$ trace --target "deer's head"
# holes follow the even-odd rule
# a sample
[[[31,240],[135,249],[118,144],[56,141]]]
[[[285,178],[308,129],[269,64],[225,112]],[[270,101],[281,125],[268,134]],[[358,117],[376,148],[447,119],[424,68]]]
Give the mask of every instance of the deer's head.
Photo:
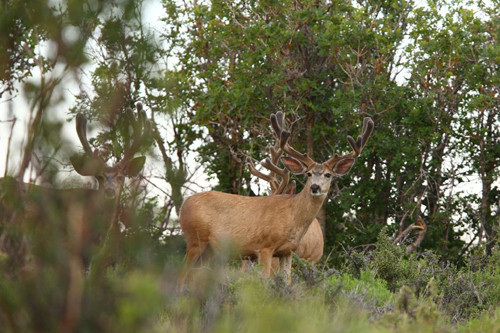
[[[70,159],[75,171],[84,176],[91,176],[95,177],[99,184],[99,191],[102,191],[107,197],[112,198],[119,197],[121,190],[123,186],[125,177],[134,177],[138,175],[144,166],[145,160],[145,156],[134,157],[144,143],[145,136],[150,132],[150,125],[142,108],[142,104],[137,103],[137,117],[133,114],[132,110],[128,109],[129,117],[132,123],[131,126],[132,132],[131,139],[127,147],[125,147],[123,157],[117,162],[109,166],[103,156],[98,149],[92,150],[87,138],[86,130],[87,120],[81,113],[77,114],[76,121],[76,130],[84,151],[84,155],[74,155]]]
[[[280,142],[280,148],[290,156],[280,158],[287,169],[294,174],[306,174],[308,179],[305,187],[312,196],[325,197],[328,193],[333,177],[342,176],[348,173],[352,167],[355,161],[365,146],[374,129],[374,123],[372,119],[368,117],[364,118],[362,134],[355,140],[350,136],[346,137],[353,151],[340,157],[337,153],[331,158],[323,163],[319,163],[315,161],[306,154],[300,153],[290,146],[289,141],[291,134],[289,131],[283,129],[283,112],[279,112],[271,115],[271,121],[273,129]]]

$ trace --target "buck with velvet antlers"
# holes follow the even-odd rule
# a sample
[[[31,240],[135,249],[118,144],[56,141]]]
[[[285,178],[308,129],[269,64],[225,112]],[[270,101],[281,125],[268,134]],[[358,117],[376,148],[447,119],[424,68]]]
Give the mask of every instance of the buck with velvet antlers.
[[[113,165],[108,165],[106,160],[102,153],[97,149],[93,151],[88,141],[86,132],[87,120],[81,113],[76,116],[76,127],[77,133],[83,147],[84,153],[72,156],[70,160],[76,171],[82,175],[95,177],[100,185],[97,190],[81,188],[69,189],[59,189],[27,183],[20,182],[8,176],[0,181],[0,217],[1,221],[10,220],[23,221],[29,223],[33,223],[33,227],[41,233],[51,230],[67,231],[69,252],[75,254],[84,266],[88,267],[94,246],[105,237],[110,226],[116,223],[119,217],[119,200],[124,183],[124,177],[135,177],[142,170],[145,160],[145,156],[133,157],[145,143],[145,135],[150,131],[149,124],[141,104],[137,104],[137,117],[131,109],[127,109],[127,119],[131,128],[130,138],[123,149],[124,153],[121,159]],[[55,228],[46,228],[52,224]]]
[[[215,251],[220,250],[222,242],[229,240],[238,246],[238,251],[241,256],[256,256],[259,263],[263,264],[262,274],[266,277],[270,277],[272,256],[279,256],[291,262],[291,252],[295,249],[320,209],[328,193],[333,176],[342,176],[348,173],[373,132],[374,124],[370,118],[364,118],[362,134],[355,141],[351,136],[346,137],[353,151],[342,156],[336,155],[322,163],[316,162],[306,154],[297,151],[288,143],[291,133],[283,128],[283,115],[279,112],[271,116],[271,123],[280,140],[280,148],[290,156],[281,158],[282,162],[289,171],[295,174],[306,174],[308,178],[302,191],[294,195],[285,194],[262,197],[250,197],[213,191],[195,194],[185,200],[180,210],[180,224],[187,243],[187,248],[184,262],[185,266],[179,278],[179,288],[183,289],[189,269],[194,265],[209,245]]]
[[[288,170],[278,166],[279,160],[283,153],[280,140],[281,128],[277,126],[278,132],[274,131],[275,143],[269,147],[270,158],[266,158],[261,164],[270,173],[264,173],[256,169],[251,158],[247,158],[247,165],[250,172],[255,176],[269,183],[270,187],[270,195],[289,194],[295,194],[295,190],[296,186],[294,181],[289,183],[290,176]],[[323,255],[324,241],[321,225],[315,217],[300,240],[298,246],[293,250],[299,257],[309,261],[313,264],[317,264]],[[290,256],[280,257],[273,256],[272,263],[271,273],[276,274],[280,273],[284,274],[287,283],[291,283],[291,263]],[[276,115],[278,124],[284,124],[283,114],[279,113]],[[244,272],[249,264],[249,260],[243,260],[242,268]]]
[[[98,149],[92,150],[87,138],[87,120],[81,113],[77,114],[76,121],[76,130],[84,151],[84,155],[75,155],[70,158],[71,163],[78,174],[85,176],[91,176],[95,177],[99,184],[99,190],[109,198],[119,198],[126,177],[136,177],[143,167],[145,162],[145,156],[134,157],[145,142],[144,137],[151,131],[150,124],[141,103],[137,103],[137,118],[131,109],[126,109],[126,115],[132,130],[131,140],[124,148],[123,157],[117,162],[111,166],[107,164],[106,160]]]
[[[93,176],[99,184],[98,190],[92,190],[83,201],[81,221],[80,226],[86,233],[82,240],[84,251],[89,252],[89,244],[95,245],[111,235],[109,231],[118,232],[117,224],[122,221],[126,226],[131,211],[119,204],[125,178],[138,176],[144,165],[146,157],[142,156],[134,157],[136,153],[148,143],[147,137],[151,131],[151,124],[148,119],[141,103],[137,103],[137,113],[128,107],[123,115],[128,125],[127,132],[128,139],[124,144],[122,158],[110,166],[99,149],[92,150],[87,138],[87,120],[80,112],[76,118],[76,130],[84,151],[83,155],[75,155],[70,158],[71,163],[78,174],[85,176]],[[84,255],[85,267],[90,264],[89,259],[90,255]],[[78,193],[84,190],[73,190]]]

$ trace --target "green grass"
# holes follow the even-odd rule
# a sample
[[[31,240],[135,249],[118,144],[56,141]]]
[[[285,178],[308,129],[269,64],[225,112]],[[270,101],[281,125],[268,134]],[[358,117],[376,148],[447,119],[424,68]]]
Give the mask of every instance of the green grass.
[[[288,287],[279,276],[271,279],[262,278],[259,264],[246,273],[240,272],[237,260],[229,264],[220,258],[215,258],[193,272],[188,291],[180,292],[176,290],[182,251],[158,242],[154,235],[136,233],[124,238],[120,246],[128,248],[107,265],[86,275],[74,264],[78,259],[64,254],[64,243],[59,243],[61,251],[44,251],[30,255],[25,265],[9,270],[7,254],[0,256],[0,325],[2,332],[64,331],[85,332],[274,332],[479,332],[500,332],[500,251],[496,250],[490,255],[472,255],[464,267],[444,265],[432,254],[406,255],[381,236],[375,252],[351,254],[342,267],[329,267],[324,263],[315,267],[302,259],[294,258],[293,283]]]

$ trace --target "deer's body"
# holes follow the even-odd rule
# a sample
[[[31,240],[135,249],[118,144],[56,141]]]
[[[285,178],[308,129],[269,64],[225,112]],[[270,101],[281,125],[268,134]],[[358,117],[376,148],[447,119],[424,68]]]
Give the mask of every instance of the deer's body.
[[[300,258],[305,259],[309,261],[314,264],[318,263],[321,259],[323,255],[324,247],[324,239],[323,234],[320,223],[317,219],[314,219],[305,233],[297,247],[294,251]]]
[[[93,151],[87,139],[86,128],[87,119],[80,113],[76,118],[76,129],[84,151],[84,155],[74,155],[70,159],[75,171],[84,176],[93,176],[99,184],[99,190],[81,188],[73,189],[59,189],[31,184],[23,183],[12,177],[7,177],[0,180],[0,221],[11,220],[25,221],[38,232],[42,233],[56,230],[64,234],[67,240],[67,246],[71,254],[83,260],[83,264],[88,267],[94,245],[109,235],[109,231],[118,231],[117,224],[120,213],[125,208],[118,205],[125,177],[134,177],[142,170],[146,156],[134,157],[143,143],[143,139],[149,129],[145,114],[139,102],[137,119],[130,109],[130,123],[133,127],[130,143],[125,146],[122,159],[110,166],[97,149]],[[50,239],[53,235],[48,234],[44,239]],[[47,228],[46,225],[51,225],[56,228]]]
[[[291,269],[291,252],[296,249],[301,239],[314,219],[322,205],[329,191],[332,170],[330,166],[322,164],[315,164],[307,171],[310,176],[306,184],[301,192],[295,195],[274,195],[263,197],[249,197],[213,191],[196,194],[186,199],[180,211],[180,223],[187,245],[185,264],[190,267],[199,259],[209,245],[216,252],[223,241],[229,241],[236,245],[238,252],[241,256],[248,257],[256,256],[259,263],[263,264],[263,274],[266,278],[271,276],[272,261],[273,256],[280,257],[280,268],[290,283]],[[304,166],[297,160],[290,158],[283,161],[287,167],[294,172],[303,172]],[[187,274],[185,270],[181,275],[178,286],[183,289]],[[349,161],[346,173],[354,161]]]
[[[250,173],[270,184],[270,195],[295,194],[295,182],[289,183],[289,170],[283,169],[278,166],[280,158],[284,151],[281,147],[281,136],[283,120],[283,115],[281,114],[275,118],[276,124],[272,126],[276,141],[269,149],[270,156],[260,164],[270,172],[267,174],[256,169],[251,158],[247,158],[247,163]],[[314,264],[320,260],[323,254],[324,241],[320,225],[317,219],[314,218],[304,233],[301,232],[293,238],[294,247],[293,251],[302,258],[308,260]],[[287,251],[277,251],[272,260],[272,273],[275,274],[282,272],[291,273],[291,266],[290,255]],[[241,265],[244,272],[250,263],[246,258]],[[291,274],[286,277],[287,282],[291,284]]]
[[[318,220],[314,219],[309,226],[296,247],[293,251],[295,253],[301,258],[307,260],[313,264],[317,264],[322,258],[324,250],[324,240],[322,230]],[[272,263],[271,274],[274,275],[280,273],[280,257],[288,257],[288,253],[284,256],[279,256],[277,255],[273,256]],[[256,259],[256,256],[246,256],[242,263],[242,271],[245,272],[252,261],[251,259]],[[291,276],[286,276],[287,283],[291,283]]]
[[[305,207],[302,203],[309,194],[302,192],[296,195],[278,195],[267,197],[250,197],[211,191],[194,195],[186,199],[181,209],[180,216],[180,223],[188,245],[188,259],[194,259],[202,253],[208,244],[216,250],[221,241],[229,239],[237,245],[242,256],[258,256],[263,251],[270,251],[274,255],[279,256],[290,255],[290,252],[295,250],[324,201],[324,196],[316,197]]]
[[[0,194],[2,198],[0,205],[0,219],[4,221],[12,219],[26,224],[32,232],[37,234],[48,243],[53,236],[59,240],[61,236],[69,241],[65,245],[81,262],[83,267],[89,268],[91,258],[95,248],[106,234],[109,225],[114,215],[116,202],[114,198],[109,198],[104,191],[80,188],[76,189],[58,189],[26,183],[19,183],[12,177],[0,179]],[[57,230],[57,235],[51,234]]]

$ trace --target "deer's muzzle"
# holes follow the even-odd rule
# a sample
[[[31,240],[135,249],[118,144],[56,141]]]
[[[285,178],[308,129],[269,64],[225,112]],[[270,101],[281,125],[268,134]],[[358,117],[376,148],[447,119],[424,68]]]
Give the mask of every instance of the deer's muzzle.
[[[311,189],[311,194],[316,195],[321,195],[322,193],[321,194],[321,189],[319,185],[315,184],[313,184],[312,186],[311,184],[310,191]]]

